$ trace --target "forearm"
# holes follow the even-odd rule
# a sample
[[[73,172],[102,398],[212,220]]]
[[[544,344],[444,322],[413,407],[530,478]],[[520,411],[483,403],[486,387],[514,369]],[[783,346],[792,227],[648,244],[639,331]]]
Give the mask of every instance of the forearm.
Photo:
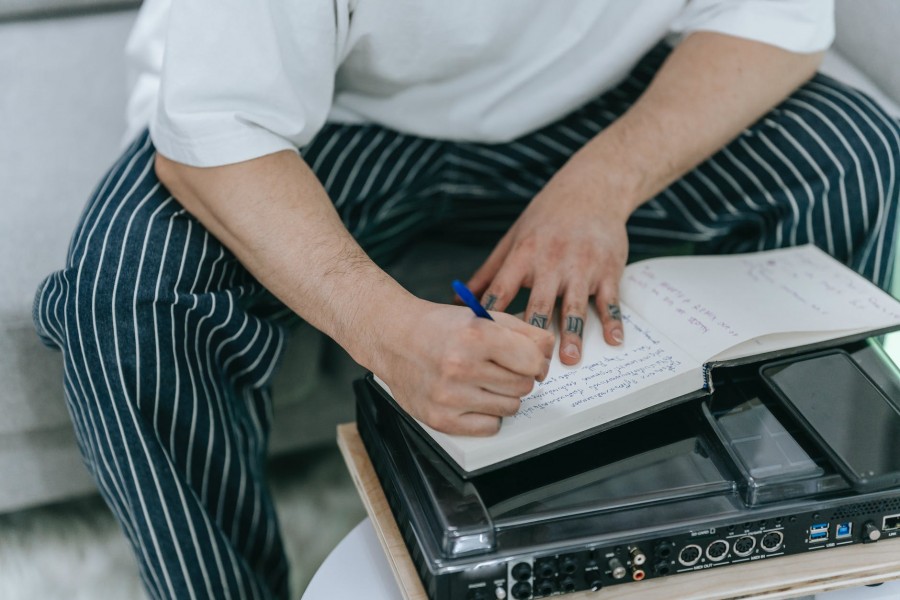
[[[293,152],[281,152],[238,164],[204,169],[185,166],[158,155],[156,169],[160,179],[186,209],[235,255],[253,276],[297,314],[337,341],[361,364],[373,370],[378,369],[379,343],[384,342],[384,330],[394,329],[380,326],[401,308],[414,302],[414,298],[373,263],[343,226],[324,189],[302,159]]]
[[[821,54],[795,54],[770,45],[709,32],[700,32],[691,35],[674,49],[642,96],[623,116],[592,140],[567,163],[561,174],[596,188],[611,210],[619,211],[625,218],[640,204],[652,197],[724,146],[813,75],[821,60]]]
[[[155,167],[160,180],[192,215],[217,237],[266,288],[307,321],[336,340],[357,362],[376,373],[390,385],[396,400],[411,415],[437,429],[449,433],[486,435],[497,432],[501,417],[517,413],[521,396],[530,391],[536,378],[546,377],[554,336],[529,326],[509,315],[496,315],[496,321],[475,318],[466,308],[431,303],[414,298],[372,262],[345,229],[324,189],[302,159],[292,152],[281,152],[238,164],[202,169],[185,166],[158,155]]]

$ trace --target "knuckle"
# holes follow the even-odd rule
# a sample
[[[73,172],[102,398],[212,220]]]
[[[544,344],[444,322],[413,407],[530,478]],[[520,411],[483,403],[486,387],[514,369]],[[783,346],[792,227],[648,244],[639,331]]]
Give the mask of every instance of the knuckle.
[[[496,434],[501,428],[501,418],[494,418],[492,419],[486,419],[476,427],[473,428],[476,435],[481,435],[488,436]]]
[[[582,317],[587,313],[587,303],[588,295],[586,291],[582,293],[569,293],[565,299],[562,308],[562,313],[564,317],[570,315]]]
[[[513,245],[512,251],[518,254],[523,253],[531,255],[536,252],[538,245],[538,241],[536,236],[532,234],[529,234],[516,239]]]
[[[442,407],[451,406],[454,401],[454,396],[448,391],[442,387],[435,391],[432,395],[433,404]],[[437,411],[433,405],[429,410],[429,412]]]
[[[441,364],[441,375],[444,380],[457,380],[465,376],[467,371],[467,361],[461,354],[453,354],[446,357]],[[446,395],[446,392],[437,392],[441,396]]]
[[[460,335],[462,339],[462,343],[468,345],[465,347],[474,347],[470,345],[475,345],[483,343],[485,335],[484,330],[484,320],[477,319],[479,320],[473,320],[470,325],[460,330]],[[462,357],[458,355],[454,355],[450,357],[456,361],[462,360]]]
[[[428,412],[429,418],[426,423],[433,428],[444,433],[453,433],[457,432],[459,428],[459,424],[453,413],[448,411],[433,408]]]
[[[528,314],[537,313],[548,315],[553,305],[548,297],[550,295],[541,293],[537,295],[532,294],[529,304]]]
[[[504,416],[513,416],[517,414],[521,406],[521,400],[517,399],[513,399],[506,408],[507,410]]]

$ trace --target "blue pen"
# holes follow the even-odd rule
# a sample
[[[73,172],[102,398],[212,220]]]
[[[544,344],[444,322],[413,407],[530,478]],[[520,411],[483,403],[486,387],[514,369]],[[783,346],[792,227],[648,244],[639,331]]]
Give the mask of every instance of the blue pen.
[[[484,318],[493,321],[493,319],[487,311],[478,301],[472,292],[459,280],[455,280],[451,283],[453,288],[456,293],[469,308],[474,312],[477,317]]]

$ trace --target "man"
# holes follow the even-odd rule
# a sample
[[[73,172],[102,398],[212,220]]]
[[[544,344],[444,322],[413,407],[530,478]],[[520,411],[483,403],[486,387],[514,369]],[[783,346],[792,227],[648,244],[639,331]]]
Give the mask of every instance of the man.
[[[571,365],[579,361],[583,321],[594,297],[608,344],[622,341],[617,285],[630,248],[661,250],[689,241],[701,252],[737,252],[814,242],[883,286],[890,268],[897,196],[898,126],[865,97],[823,77],[811,78],[834,33],[830,3],[819,0],[634,2],[512,0],[437,2],[406,0],[313,0],[293,2],[148,1],[129,46],[140,69],[131,105],[134,142],[101,183],[75,233],[66,268],[47,279],[37,294],[36,321],[41,336],[65,352],[67,396],[85,459],[134,548],[147,586],[153,597],[286,597],[286,562],[264,478],[266,435],[271,418],[269,384],[283,344],[285,317],[293,312],[336,340],[362,365],[383,377],[408,412],[439,430],[489,436],[546,372],[554,341],[546,329],[556,305],[562,317],[560,358]],[[470,284],[497,318],[496,324],[473,318],[466,308],[429,303],[411,296],[377,266],[413,238],[436,228],[469,227],[473,222],[504,234]],[[521,287],[531,288],[524,322],[501,312]],[[668,34],[679,36],[673,51],[659,41]]]

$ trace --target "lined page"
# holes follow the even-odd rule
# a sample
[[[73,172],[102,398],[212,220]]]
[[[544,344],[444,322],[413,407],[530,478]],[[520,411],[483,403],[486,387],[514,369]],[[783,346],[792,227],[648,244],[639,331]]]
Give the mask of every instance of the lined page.
[[[576,366],[564,366],[558,358],[558,337],[548,377],[523,399],[519,412],[515,416],[504,418],[499,433],[490,437],[472,437],[448,435],[421,425],[466,470],[475,470],[602,424],[650,407],[664,401],[703,388],[701,363],[663,335],[623,303],[621,307],[625,341],[621,346],[609,346],[603,338],[599,318],[592,309],[584,326],[584,346],[582,361]]]
[[[653,321],[655,327],[696,355],[707,360],[741,343],[766,335],[777,334],[778,350],[828,338],[823,332],[853,332],[889,327],[900,322],[900,311],[896,300],[816,247],[810,245],[743,255],[678,257],[647,260],[628,266],[622,279],[621,296],[637,312]]]

